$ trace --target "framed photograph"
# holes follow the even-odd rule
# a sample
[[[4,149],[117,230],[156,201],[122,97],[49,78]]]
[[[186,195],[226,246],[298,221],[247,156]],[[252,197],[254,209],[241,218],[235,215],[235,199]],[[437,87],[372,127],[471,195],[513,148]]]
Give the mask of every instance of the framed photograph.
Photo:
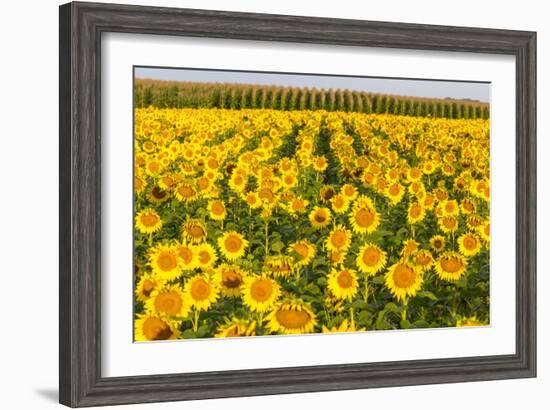
[[[536,33],[519,31],[71,2],[60,7],[60,403],[73,407],[536,377]]]

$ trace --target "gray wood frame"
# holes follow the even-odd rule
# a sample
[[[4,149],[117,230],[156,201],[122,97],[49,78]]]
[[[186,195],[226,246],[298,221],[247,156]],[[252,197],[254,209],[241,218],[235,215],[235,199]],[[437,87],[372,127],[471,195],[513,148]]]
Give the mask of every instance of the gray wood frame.
[[[73,407],[335,390],[532,377],[536,374],[536,33],[532,32],[273,15],[86,3],[70,3],[60,7],[60,296],[60,403]],[[100,92],[101,34],[108,32],[117,32],[343,45],[503,54],[514,55],[516,60],[516,122],[516,248],[517,252],[516,275],[517,291],[516,353],[510,355],[320,366],[107,378],[101,376],[100,312],[101,208],[101,141]]]

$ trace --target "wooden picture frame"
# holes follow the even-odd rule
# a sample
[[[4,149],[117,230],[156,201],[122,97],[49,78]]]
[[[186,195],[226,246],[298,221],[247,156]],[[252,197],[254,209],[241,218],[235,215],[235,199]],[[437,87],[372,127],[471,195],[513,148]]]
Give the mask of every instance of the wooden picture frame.
[[[321,391],[534,377],[536,373],[536,34],[532,32],[304,17],[87,3],[76,2],[60,6],[60,317],[60,403],[74,407]],[[107,378],[101,376],[101,303],[101,127],[101,35],[109,32],[219,38],[424,50],[451,51],[513,55],[516,61],[516,307],[516,354],[476,357],[333,365]]]

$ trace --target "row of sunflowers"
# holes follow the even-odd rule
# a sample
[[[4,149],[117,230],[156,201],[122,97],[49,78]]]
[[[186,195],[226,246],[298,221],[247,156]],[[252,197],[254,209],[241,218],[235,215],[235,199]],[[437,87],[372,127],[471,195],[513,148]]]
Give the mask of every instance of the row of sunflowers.
[[[235,110],[213,109],[160,109],[151,107],[135,109],[134,247],[135,251],[135,341],[176,339],[487,325],[489,320],[489,121],[481,119],[450,119],[320,111]]]

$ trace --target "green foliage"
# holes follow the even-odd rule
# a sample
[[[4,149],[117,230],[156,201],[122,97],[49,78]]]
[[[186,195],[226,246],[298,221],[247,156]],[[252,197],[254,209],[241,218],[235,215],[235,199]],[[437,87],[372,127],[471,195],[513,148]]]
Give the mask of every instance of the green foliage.
[[[472,101],[424,99],[415,97],[388,95],[340,89],[317,89],[293,87],[255,86],[241,84],[199,83],[138,79],[134,83],[134,104],[137,109],[151,106],[159,108],[216,108],[237,109],[261,108],[281,110],[319,110],[372,113],[385,113],[412,116],[429,116],[442,118],[489,118],[490,113],[488,104]]]

